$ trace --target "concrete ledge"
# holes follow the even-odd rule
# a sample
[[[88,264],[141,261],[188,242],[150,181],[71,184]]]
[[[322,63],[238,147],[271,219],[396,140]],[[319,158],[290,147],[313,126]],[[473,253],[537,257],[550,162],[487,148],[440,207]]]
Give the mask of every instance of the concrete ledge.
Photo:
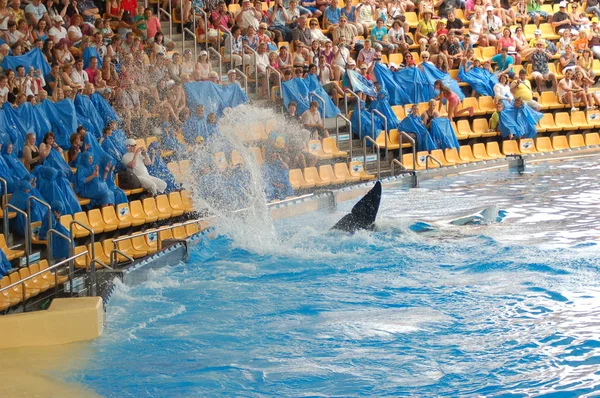
[[[8,315],[0,317],[0,349],[30,346],[45,346],[72,343],[73,342],[91,340],[99,336],[103,330],[104,316],[102,301],[101,297],[82,297],[78,298],[61,298],[53,300],[49,309],[38,311]]]

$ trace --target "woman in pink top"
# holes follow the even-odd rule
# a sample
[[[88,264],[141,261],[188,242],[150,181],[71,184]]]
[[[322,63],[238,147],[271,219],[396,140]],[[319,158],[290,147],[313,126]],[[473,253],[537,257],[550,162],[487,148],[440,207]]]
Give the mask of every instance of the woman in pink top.
[[[440,80],[436,80],[434,84],[434,88],[439,91],[438,96],[434,99],[439,100],[438,111],[441,111],[442,101],[444,98],[447,102],[447,108],[448,120],[453,121],[454,116],[458,116],[464,113],[468,112],[471,117],[473,116],[473,107],[463,108],[457,111],[457,108],[460,104],[460,99],[457,94],[456,94]]]

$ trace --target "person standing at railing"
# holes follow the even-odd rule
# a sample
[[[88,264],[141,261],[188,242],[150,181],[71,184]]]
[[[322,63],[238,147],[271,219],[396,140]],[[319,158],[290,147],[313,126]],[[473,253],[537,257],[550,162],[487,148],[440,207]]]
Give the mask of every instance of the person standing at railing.
[[[70,238],[70,233],[60,222],[60,218],[64,213],[64,205],[59,201],[53,201],[51,204],[51,210],[52,214],[50,218],[52,225],[49,224],[47,216],[42,219],[42,224],[37,237],[42,240],[47,240],[47,237],[49,229],[53,229]],[[57,234],[52,234],[52,256],[55,261],[58,261],[69,257],[69,250],[70,242]]]

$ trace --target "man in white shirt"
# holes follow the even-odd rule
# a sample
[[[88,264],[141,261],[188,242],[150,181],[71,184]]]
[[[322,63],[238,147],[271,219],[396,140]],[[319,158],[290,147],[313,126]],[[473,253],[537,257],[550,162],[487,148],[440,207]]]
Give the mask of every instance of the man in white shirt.
[[[167,187],[167,183],[159,178],[151,176],[148,171],[146,166],[150,165],[151,161],[144,148],[136,148],[136,142],[132,139],[127,139],[125,143],[128,152],[122,156],[121,163],[138,178],[143,188],[145,189],[153,195],[163,193]]]
[[[85,84],[89,82],[89,77],[87,73],[83,68],[83,60],[78,58],[75,64],[75,68],[72,72],[71,77],[70,75],[72,82],[83,88]]]
[[[25,8],[25,12],[26,18],[29,24],[33,26],[37,26],[37,24],[42,18],[45,19],[48,24],[50,24],[50,20],[47,11],[46,7],[42,4],[41,5],[41,0],[32,0]]]
[[[59,15],[55,15],[52,19],[52,28],[50,28],[48,32],[49,38],[51,38],[56,45],[62,39],[67,37],[67,30],[62,26],[63,22],[63,18]]]
[[[311,101],[309,109],[302,114],[300,119],[304,126],[306,128],[311,131],[314,139],[318,138],[318,135],[322,135],[324,139],[325,138],[329,137],[329,132],[325,129],[319,110],[319,104],[315,101]]]
[[[242,29],[242,33],[245,34],[249,26],[251,26],[258,31],[259,23],[262,17],[262,13],[254,8],[251,4],[250,0],[243,0],[241,9],[238,12],[235,17],[236,23]]]

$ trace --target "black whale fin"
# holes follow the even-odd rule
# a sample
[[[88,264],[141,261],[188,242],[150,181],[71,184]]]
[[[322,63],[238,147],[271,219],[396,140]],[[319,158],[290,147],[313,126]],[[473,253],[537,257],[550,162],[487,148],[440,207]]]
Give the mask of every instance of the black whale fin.
[[[363,229],[372,229],[374,225],[380,204],[382,188],[380,181],[377,181],[374,186],[360,201],[355,204],[350,213],[346,215],[332,227],[332,229],[353,232]]]

